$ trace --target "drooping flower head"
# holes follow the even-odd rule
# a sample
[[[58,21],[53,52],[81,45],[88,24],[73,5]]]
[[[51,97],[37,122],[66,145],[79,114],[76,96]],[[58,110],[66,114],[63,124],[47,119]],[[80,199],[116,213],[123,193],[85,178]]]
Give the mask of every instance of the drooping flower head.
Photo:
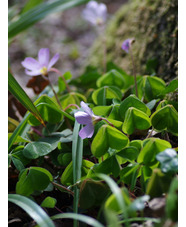
[[[50,61],[49,62],[50,57],[50,53],[48,48],[43,48],[39,50],[38,55],[38,61],[35,59],[31,57],[29,57],[25,58],[25,60],[21,62],[22,66],[26,68],[25,71],[26,74],[30,76],[35,76],[42,75],[46,76],[51,67],[57,62],[59,58],[59,54],[58,53],[54,55]]]
[[[129,53],[130,48],[133,42],[135,41],[134,38],[130,38],[132,39],[126,39],[122,44],[122,49],[128,53]]]
[[[87,104],[82,101],[81,101],[80,105],[84,111],[79,111],[74,114],[75,117],[78,123],[81,124],[86,125],[85,127],[80,130],[79,135],[82,139],[89,138],[91,138],[93,136],[94,130],[94,126],[98,121],[102,120],[102,118],[98,116],[94,115],[93,111],[89,108]]]
[[[106,22],[107,16],[107,8],[105,4],[101,3],[100,4],[95,1],[90,1],[86,6],[86,7],[83,11],[82,15],[84,19],[88,21],[88,22],[94,26],[101,25],[102,25]]]

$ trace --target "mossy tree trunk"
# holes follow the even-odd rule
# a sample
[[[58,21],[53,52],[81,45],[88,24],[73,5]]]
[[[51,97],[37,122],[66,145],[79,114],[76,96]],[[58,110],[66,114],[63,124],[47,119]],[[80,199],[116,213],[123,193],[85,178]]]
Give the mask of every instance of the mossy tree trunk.
[[[123,68],[127,73],[132,74],[132,67],[129,55],[124,52],[121,47],[123,41],[128,38],[135,38],[135,42],[133,45],[133,52],[135,59],[137,71],[137,74],[143,75],[149,73],[146,67],[147,60],[154,59],[157,63],[156,70],[157,76],[164,78],[167,81],[177,76],[177,48],[178,48],[177,44],[178,40],[177,33],[178,28],[177,23],[178,12],[177,10],[178,4],[177,0],[133,0],[124,5],[115,15],[108,25],[106,30],[107,46],[107,60],[113,62]],[[101,63],[103,58],[102,41],[102,37],[95,42],[92,49],[88,64],[101,68],[100,61]]]

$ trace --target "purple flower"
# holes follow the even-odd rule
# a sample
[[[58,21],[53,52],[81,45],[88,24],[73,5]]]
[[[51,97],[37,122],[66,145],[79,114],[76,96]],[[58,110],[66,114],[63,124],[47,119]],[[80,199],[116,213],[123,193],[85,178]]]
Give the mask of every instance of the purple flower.
[[[47,48],[43,48],[39,50],[38,55],[38,61],[33,58],[29,57],[25,58],[25,60],[21,62],[22,66],[26,68],[25,71],[27,75],[31,76],[35,76],[42,75],[46,76],[51,67],[57,62],[59,58],[59,54],[58,53],[54,55],[52,59],[49,62],[50,56],[49,49]]]
[[[122,49],[128,53],[129,53],[129,52],[131,45],[134,41],[133,37],[132,39],[128,39],[123,42],[122,45]]]
[[[74,114],[76,119],[78,123],[85,125],[86,125],[85,127],[80,130],[79,135],[82,139],[89,138],[91,138],[93,136],[94,130],[94,126],[98,121],[102,120],[102,118],[98,116],[94,115],[93,111],[89,108],[87,104],[82,101],[80,102],[81,106],[84,111],[79,111]]]
[[[90,1],[86,6],[86,8],[84,9],[82,14],[83,18],[93,25],[95,26],[99,25],[103,25],[106,21],[107,17],[107,8],[105,4],[101,3],[99,4],[95,1]]]

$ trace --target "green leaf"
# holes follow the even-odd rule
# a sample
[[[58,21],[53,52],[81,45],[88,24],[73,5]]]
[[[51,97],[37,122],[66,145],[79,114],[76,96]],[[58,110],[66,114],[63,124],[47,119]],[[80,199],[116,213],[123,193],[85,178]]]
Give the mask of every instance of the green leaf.
[[[141,175],[140,180],[143,192],[146,192],[146,189],[148,181],[152,174],[152,169],[148,166],[141,166],[140,171],[141,169]]]
[[[75,104],[79,106],[81,101],[87,102],[86,101],[86,97],[83,95],[79,93],[75,92],[71,92],[71,93],[66,94],[60,97],[59,99],[61,103],[63,109],[67,107],[70,104]],[[74,108],[76,107],[71,107]]]
[[[87,224],[88,225],[95,227],[104,227],[103,225],[96,220],[91,217],[85,215],[72,213],[65,213],[63,214],[58,214],[54,216],[51,217],[52,220],[61,219],[71,219],[78,220]]]
[[[118,162],[115,156],[116,155],[113,155],[102,162],[97,166],[96,167],[95,169],[94,167],[94,171],[97,173],[101,173],[108,174],[113,173],[114,177],[117,177],[118,176],[120,171],[120,167]]]
[[[41,123],[44,125],[45,125],[44,122],[37,109],[34,105],[31,100],[22,88],[15,79],[12,74],[8,71],[8,90],[19,100],[21,104],[35,116],[39,121]]]
[[[150,195],[151,198],[158,197],[162,196],[162,194],[167,192],[170,186],[171,181],[172,177],[163,174],[160,169],[154,169],[151,177],[148,183],[147,188],[146,194]],[[158,188],[157,186],[158,184]]]
[[[160,78],[158,77],[152,76],[148,76],[146,77],[145,86],[145,98],[149,101],[158,97],[165,88],[166,86],[165,82]]]
[[[162,91],[161,95],[164,95],[169,93],[172,92],[176,91],[178,88],[178,79],[174,79],[176,80],[172,80],[169,84],[164,90],[165,91]]]
[[[125,115],[125,119],[123,124],[122,129],[124,132],[130,135],[134,132],[135,129],[143,130],[147,129],[151,126],[151,122],[149,117],[148,116],[148,115],[141,111],[133,107],[130,107],[127,111]]]
[[[14,194],[9,194],[8,196],[8,200],[13,203],[17,205],[30,215],[30,217],[31,217],[36,221],[39,226],[51,227],[55,227],[55,226],[52,221],[40,206],[39,206],[34,202],[28,198],[20,195]]]
[[[166,106],[158,110],[152,114],[151,118],[152,126],[156,129],[154,130],[160,131],[167,130],[170,132],[174,135],[178,135],[178,114],[174,107],[171,105],[166,105]]]
[[[50,105],[50,104],[45,103],[41,103],[37,105],[37,108],[44,121],[54,124],[61,122],[63,118],[63,113],[60,109]],[[29,122],[32,126],[36,126],[40,125],[40,123],[34,116],[30,116],[28,123]]]
[[[19,122],[16,120],[10,117],[8,117],[8,131],[9,133],[14,131],[17,126],[19,125]]]
[[[19,194],[23,195],[28,196],[37,190],[37,191],[44,190],[49,184],[53,179],[53,178],[49,171],[43,168],[39,167],[29,167],[21,172],[19,180],[16,185],[16,193]]]
[[[58,77],[58,82],[59,92],[63,92],[66,88],[66,85],[63,79],[61,78],[63,77]]]
[[[12,146],[16,140],[18,136],[21,136],[25,129],[29,129],[30,127],[31,126],[27,124],[27,123],[30,113],[29,113],[27,114],[26,114],[18,126],[14,131],[10,138],[8,140],[8,149],[9,153],[10,151],[12,147]]]
[[[117,199],[116,194],[113,194],[109,196],[105,203],[105,209],[107,209],[117,212],[119,214],[123,213],[122,212],[121,206],[119,204]],[[130,199],[129,198],[128,192],[126,188],[121,188],[120,190],[122,195],[122,199],[125,203],[125,213],[129,212],[128,211],[128,209],[127,209],[131,203]]]
[[[155,74],[158,64],[158,59],[156,58],[152,58],[148,60],[146,64],[146,71],[151,74]]]
[[[41,207],[50,208],[54,208],[57,202],[57,200],[56,199],[49,196],[47,197],[42,201],[41,206]]]
[[[24,13],[31,9],[37,5],[38,5],[44,1],[42,0],[36,0],[38,1],[34,0],[28,0],[23,9],[21,13]]]
[[[177,172],[178,170],[178,156],[175,150],[173,149],[167,149],[163,151],[156,155],[156,159],[161,163],[161,169],[163,173],[172,172]]]
[[[102,87],[98,89],[93,92],[92,97],[93,100],[96,105],[104,105],[102,106],[106,105],[107,101],[108,98],[108,100],[115,99],[121,100],[122,96],[122,94],[119,88],[118,88],[114,86],[105,86],[103,87]]]
[[[106,208],[104,210],[104,215],[106,220],[107,226],[112,227],[123,227],[121,226],[123,225],[119,224],[119,218],[117,212],[114,211]]]
[[[97,71],[99,70],[95,67],[91,66],[87,66],[85,69],[85,70],[81,76],[71,81],[71,83],[75,84],[78,87],[82,87],[87,89],[92,88],[96,88],[96,80],[102,75]]]
[[[151,113],[150,109],[142,102],[134,95],[131,95],[129,96],[122,101],[119,109],[120,114],[123,120],[125,119],[125,116],[127,111],[130,107],[134,107],[139,110],[145,113],[149,116]]]
[[[178,219],[178,180],[176,176],[172,181],[170,186],[168,194],[166,198],[166,205],[165,209],[167,217],[173,221],[176,222]]]
[[[109,191],[108,186],[102,183],[102,182],[91,180],[93,179],[87,179],[83,181],[80,186],[80,193],[79,204],[82,209],[88,209],[94,206],[100,206],[105,199]]]
[[[68,71],[63,74],[63,75],[65,79],[66,80],[70,80],[72,77],[72,75],[70,71]]]
[[[89,1],[87,0],[62,0],[64,1],[59,0],[55,0],[55,1],[50,2],[45,2],[41,4],[40,4],[21,15],[16,21],[12,21],[9,25],[8,32],[8,37],[11,38],[18,34],[45,17],[51,13],[67,10],[68,9],[79,5],[85,3]]]
[[[26,158],[31,159],[35,159],[39,157],[44,156],[48,154],[53,150],[51,145],[49,143],[43,142],[30,142],[32,143],[28,143],[23,150],[23,154]]]
[[[154,99],[152,100],[145,105],[151,110],[153,109],[157,102],[159,102],[160,99]]]
[[[73,165],[71,161],[70,163],[65,169],[62,175],[60,181],[61,179],[61,183],[68,186],[73,184]],[[87,175],[91,167],[95,164],[87,160],[82,160],[81,175],[81,177],[83,177]]]
[[[96,157],[100,157],[104,155],[107,151],[109,147],[113,148],[114,149],[120,150],[125,147],[128,143],[128,137],[118,130],[108,125],[103,125],[99,130],[95,137],[94,138],[91,146],[91,150],[94,156]]]
[[[101,116],[105,117],[108,116],[112,109],[112,106],[95,106],[97,107],[93,107],[93,109],[92,109],[95,115]]]
[[[130,164],[126,167],[123,168],[120,173],[120,179],[125,183],[131,186],[131,190],[133,190],[135,185],[136,185],[136,182],[140,166],[138,166],[140,165],[136,163],[132,163]]]
[[[139,152],[141,150],[142,146],[142,141],[140,140],[132,140],[131,142],[130,140],[129,146],[132,146],[137,148]]]
[[[13,155],[12,157],[12,161],[17,170],[20,171],[24,169],[25,169],[25,168],[22,162],[21,163],[21,159],[20,161],[19,159],[14,157]]]
[[[28,164],[30,161],[30,159],[27,159],[23,154],[23,152],[24,146],[18,146],[17,148],[16,146],[16,150],[15,148],[11,153],[11,155],[17,159],[19,159],[22,163],[24,166]]]
[[[58,162],[63,166],[65,166],[69,165],[69,164],[72,160],[72,155],[73,154],[69,153],[62,154],[64,153],[60,154],[59,154],[57,158]]]
[[[99,78],[96,83],[98,87],[99,88],[105,86],[115,86],[121,89],[124,88],[125,82],[125,81],[122,75],[117,70],[113,69],[114,70],[111,70]]]
[[[148,138],[150,139],[145,139],[143,142],[143,147],[138,157],[137,161],[138,163],[142,163],[148,166],[150,166],[156,163],[157,162],[156,157],[157,154],[163,151],[168,148],[171,148],[171,144],[167,141],[157,138]]]
[[[165,82],[160,78],[153,76],[143,76],[142,78],[137,81],[138,91],[139,91],[138,98],[140,99],[145,98],[145,100],[150,101],[157,98],[161,97],[160,95],[164,90],[166,86]],[[135,88],[133,88],[133,93],[135,90]]]
[[[104,174],[97,174],[98,177],[103,180],[106,181],[106,182],[110,188],[113,194],[113,195],[110,196],[114,196],[116,199],[118,206],[121,211],[122,215],[124,219],[128,217],[127,209],[125,208],[127,208],[127,204],[130,203],[129,197],[126,194],[122,189],[120,189],[113,179],[108,176]],[[128,226],[128,223],[126,223],[126,226]],[[106,207],[108,208],[107,204]],[[124,192],[124,196],[123,194]]]
[[[29,139],[21,137],[22,136],[17,136],[16,141],[15,139],[14,144],[22,143],[26,143],[31,142]],[[8,133],[8,139],[10,139],[13,133]]]
[[[116,155],[121,157],[127,160],[128,161],[133,161],[137,159],[139,152],[139,151],[136,147],[132,146],[129,146],[120,151],[116,153]]]

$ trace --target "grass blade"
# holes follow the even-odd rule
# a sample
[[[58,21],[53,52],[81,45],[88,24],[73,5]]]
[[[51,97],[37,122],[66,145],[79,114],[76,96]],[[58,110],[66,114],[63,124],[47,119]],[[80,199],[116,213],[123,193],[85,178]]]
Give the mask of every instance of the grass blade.
[[[43,209],[34,202],[26,197],[16,194],[9,194],[8,196],[8,200],[13,203],[14,203],[20,207],[25,211],[37,222],[40,227],[55,227],[55,226],[49,216],[45,213]]]
[[[87,224],[88,225],[95,227],[104,227],[103,225],[96,220],[91,217],[86,216],[81,214],[67,213],[63,213],[65,214],[58,214],[54,216],[51,217],[52,220],[59,219],[63,219],[65,218],[78,220],[83,222]]]
[[[127,219],[128,218],[127,209],[126,205],[125,204],[124,198],[123,198],[121,189],[120,189],[113,179],[108,176],[104,174],[97,174],[98,177],[106,182],[110,188],[113,194],[115,194],[117,202],[120,207],[121,208],[124,220],[126,219],[126,226],[129,226]]]
[[[83,141],[79,136],[79,131],[81,128],[80,124],[76,121],[75,120],[73,135],[72,152],[73,171],[73,183],[75,184],[81,177],[82,155],[83,155]],[[76,185],[74,189],[74,198],[73,209],[74,213],[78,213],[78,206],[79,194],[79,190]],[[78,224],[76,218],[74,221],[74,227],[76,227]]]
[[[68,9],[79,5],[85,3],[89,1],[90,0],[54,0],[56,1],[49,2],[45,2],[40,4],[26,12],[21,15],[18,20],[13,22],[9,24],[9,29],[8,27],[9,32],[8,33],[8,37],[11,38],[29,27],[45,17],[46,16],[51,13],[67,10]]]
[[[35,116],[45,127],[45,124],[39,113],[37,109],[31,100],[19,84],[10,72],[8,72],[8,90],[19,100],[21,104]]]
[[[10,153],[10,150],[13,144],[17,137],[17,136],[21,135],[21,134],[24,130],[28,124],[27,123],[28,118],[30,114],[29,112],[28,114],[26,114],[20,123],[14,131],[10,138],[9,137],[8,144],[8,150]],[[30,128],[30,125],[29,126]]]

